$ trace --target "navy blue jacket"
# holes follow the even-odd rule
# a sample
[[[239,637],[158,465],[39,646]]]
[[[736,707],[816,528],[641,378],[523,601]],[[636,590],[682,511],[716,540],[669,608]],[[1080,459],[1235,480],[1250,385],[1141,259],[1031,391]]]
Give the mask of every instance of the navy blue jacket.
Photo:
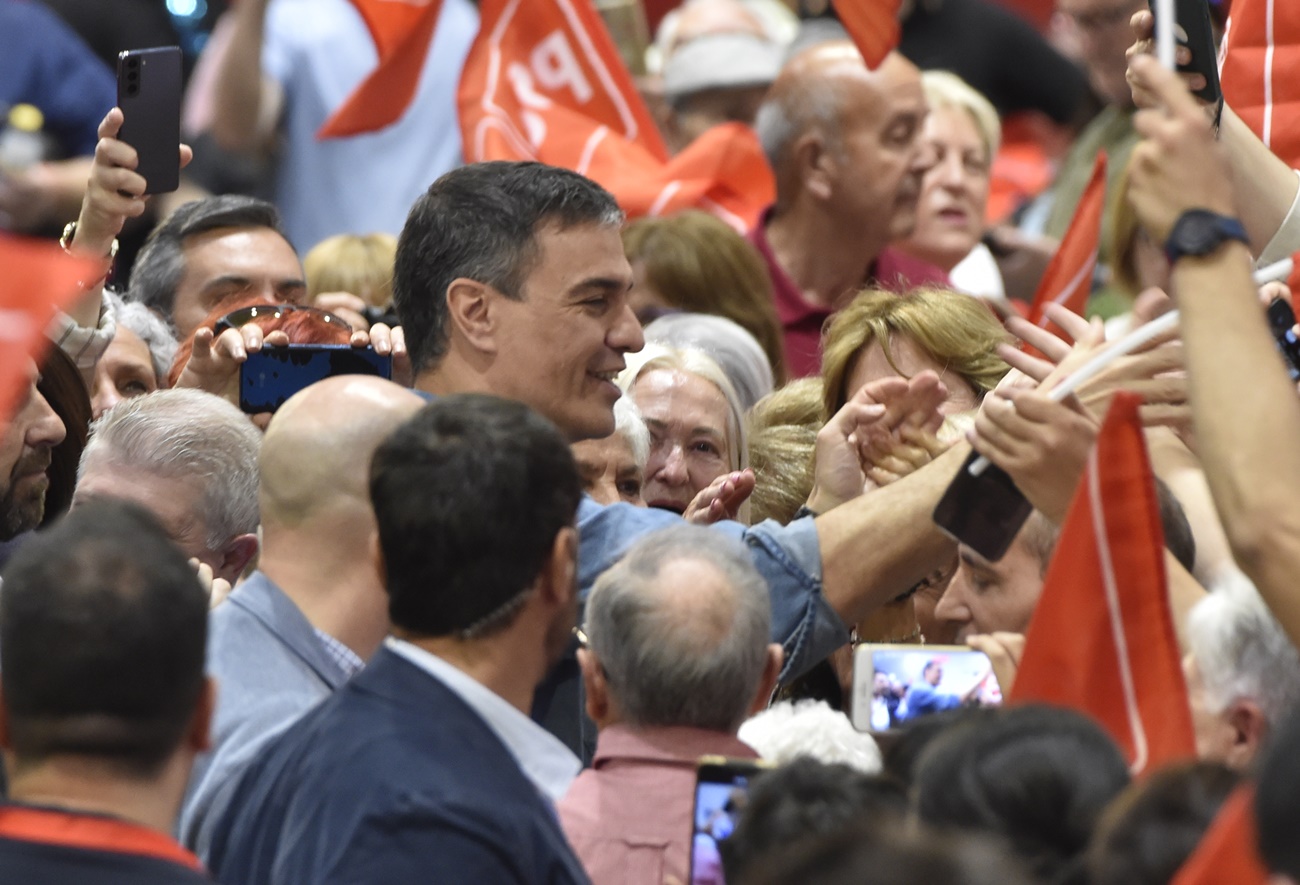
[[[233,885],[328,885],[332,883],[429,883],[433,882],[586,883],[587,878],[565,838],[552,809],[489,726],[452,691],[408,661],[384,647],[359,675],[269,744],[257,762],[246,770],[227,808],[213,828],[208,866],[219,881]]]

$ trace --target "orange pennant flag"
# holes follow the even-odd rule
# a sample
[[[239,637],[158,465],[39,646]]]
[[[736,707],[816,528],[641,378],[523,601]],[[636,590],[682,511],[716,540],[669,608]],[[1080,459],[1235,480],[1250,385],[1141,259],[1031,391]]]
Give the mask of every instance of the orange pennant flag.
[[[901,0],[832,0],[832,6],[870,69],[875,70],[899,43],[901,31],[898,15],[901,7]]]
[[[671,161],[654,122],[591,0],[482,0],[480,30],[463,69],[459,97],[463,150],[467,162],[494,160],[534,160],[583,173],[611,191],[629,216],[666,214],[689,207],[706,208],[738,227],[751,225],[775,196],[775,183],[755,134],[741,124],[722,125],[704,134]]]
[[[1163,537],[1156,493],[1138,409],[1141,397],[1121,392],[1113,400],[1064,523],[1028,632],[1023,657],[1010,696],[1011,703],[1040,702],[1073,708],[1094,717],[1119,744],[1135,775],[1175,759],[1194,758],[1195,746],[1185,684],[1167,596]]]
[[[1247,784],[1236,789],[1223,805],[1197,847],[1172,880],[1171,885],[1220,885],[1225,882],[1234,885],[1267,885],[1269,875],[1260,858],[1256,848],[1257,840],[1253,806],[1254,792]]]
[[[59,246],[45,241],[0,234],[0,266],[5,270],[0,276],[0,422],[7,421],[22,389],[28,383],[29,359],[39,359],[50,343],[44,332],[58,312],[82,294],[78,281],[97,276],[101,269],[98,261],[70,257]]]
[[[1100,152],[1097,157],[1091,177],[1081,197],[1071,222],[1036,291],[1028,316],[1029,321],[1051,331],[1059,337],[1069,340],[1069,336],[1044,316],[1044,309],[1048,303],[1059,303],[1080,316],[1084,313],[1091,290],[1097,261],[1105,197],[1107,160],[1105,152]]]
[[[1300,167],[1300,4],[1270,0],[1234,0],[1221,48],[1221,86],[1226,102],[1274,153],[1293,167]]]
[[[406,111],[416,92],[442,6],[442,0],[350,0],[361,14],[374,41],[379,60],[376,68],[326,121],[316,134],[319,140],[355,135],[384,128],[398,121]]]

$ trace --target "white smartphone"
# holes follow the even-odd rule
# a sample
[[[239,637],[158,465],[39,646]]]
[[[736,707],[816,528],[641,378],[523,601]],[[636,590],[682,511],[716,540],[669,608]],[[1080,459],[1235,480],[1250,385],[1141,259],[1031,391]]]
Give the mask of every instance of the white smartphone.
[[[1002,694],[988,658],[984,653],[964,646],[935,646],[867,643],[856,647],[853,660],[852,721],[857,730],[877,733],[890,730],[922,717],[963,706],[1001,706]]]

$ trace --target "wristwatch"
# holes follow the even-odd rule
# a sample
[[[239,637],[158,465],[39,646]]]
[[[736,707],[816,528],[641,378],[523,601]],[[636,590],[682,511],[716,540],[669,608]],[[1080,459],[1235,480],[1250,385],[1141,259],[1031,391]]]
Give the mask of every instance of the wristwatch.
[[[1171,266],[1184,256],[1204,256],[1212,253],[1228,240],[1237,240],[1248,245],[1248,237],[1243,225],[1238,219],[1222,215],[1203,209],[1193,209],[1185,212],[1178,218],[1165,244],[1165,253]]]

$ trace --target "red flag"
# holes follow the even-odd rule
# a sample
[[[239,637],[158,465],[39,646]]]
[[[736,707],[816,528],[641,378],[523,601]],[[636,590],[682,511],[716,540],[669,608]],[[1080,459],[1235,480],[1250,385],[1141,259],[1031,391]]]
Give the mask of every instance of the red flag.
[[[381,129],[392,124],[402,117],[414,97],[442,6],[442,0],[351,0],[360,13],[374,41],[379,59],[377,67],[317,131],[317,139],[349,136]]]
[[[902,0],[833,0],[832,4],[842,23],[859,50],[870,69],[875,70],[899,43],[901,30],[898,18]]]
[[[1225,882],[1234,885],[1267,885],[1269,875],[1258,854],[1255,820],[1253,810],[1253,791],[1247,784],[1240,787],[1226,800],[1196,849],[1180,869],[1170,885],[1220,885]]]
[[[527,0],[482,0],[480,32],[471,49],[461,78],[459,98],[464,155],[467,161],[531,159],[581,172],[611,190],[629,216],[663,214],[689,207],[705,208],[741,227],[752,223],[775,196],[774,180],[756,137],[746,126],[731,124],[712,129],[671,161],[654,122],[590,0]]]
[[[44,241],[16,237],[0,233],[0,266],[5,270],[0,276],[0,423],[7,422],[17,396],[28,382],[29,358],[38,359],[50,342],[43,334],[58,311],[82,294],[78,286],[79,280],[95,278],[101,270],[99,261],[69,257],[59,246]]]
[[[1069,336],[1044,316],[1044,309],[1048,303],[1057,302],[1079,315],[1084,313],[1091,289],[1097,261],[1105,197],[1107,160],[1105,152],[1097,155],[1092,175],[1082,194],[1071,222],[1037,289],[1028,317],[1029,321],[1048,329],[1061,338],[1069,340]]]
[[[1140,396],[1120,392],[1113,400],[1064,523],[1027,636],[1025,651],[1010,697],[1013,702],[1042,702],[1073,708],[1091,716],[1103,725],[1123,750],[1135,774],[1175,759],[1195,757],[1195,744],[1179,652],[1168,602],[1159,507],[1138,411]]]
[[[1300,166],[1300,4],[1275,0],[1234,0],[1221,49],[1221,83],[1226,102],[1273,152],[1293,167]]]

